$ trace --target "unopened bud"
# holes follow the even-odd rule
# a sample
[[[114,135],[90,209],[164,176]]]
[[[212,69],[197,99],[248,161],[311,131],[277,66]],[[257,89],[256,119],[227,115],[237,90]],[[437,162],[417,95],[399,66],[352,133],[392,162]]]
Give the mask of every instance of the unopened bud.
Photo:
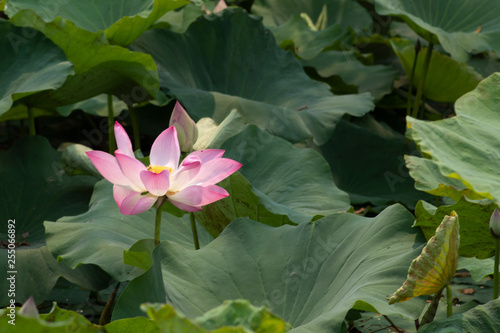
[[[500,213],[496,207],[490,219],[489,225],[491,234],[497,239],[500,239]]]
[[[227,8],[227,5],[224,0],[220,0],[214,10],[213,13],[217,13],[222,11]]]
[[[188,114],[178,101],[177,101],[171,116],[169,126],[175,126],[177,132],[180,148],[182,152],[189,152],[192,148],[198,137],[198,131],[195,122],[190,118]]]

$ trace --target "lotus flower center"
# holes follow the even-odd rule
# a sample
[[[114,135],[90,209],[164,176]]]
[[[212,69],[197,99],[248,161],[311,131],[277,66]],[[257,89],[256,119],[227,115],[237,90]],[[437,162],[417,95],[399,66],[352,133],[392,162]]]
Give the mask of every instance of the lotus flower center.
[[[173,172],[173,169],[169,167],[163,166],[153,166],[151,165],[147,167],[148,172],[149,171],[151,171],[157,174],[161,173],[164,170],[168,170],[170,174],[171,173]]]

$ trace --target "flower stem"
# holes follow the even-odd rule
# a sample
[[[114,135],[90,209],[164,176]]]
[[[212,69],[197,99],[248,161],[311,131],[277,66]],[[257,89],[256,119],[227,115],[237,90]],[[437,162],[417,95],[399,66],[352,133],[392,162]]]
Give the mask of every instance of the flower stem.
[[[164,203],[163,196],[158,199],[156,210],[155,226],[154,241],[154,246],[156,247],[160,242],[160,235],[161,219],[162,209],[161,209]]]
[[[129,113],[131,121],[133,131],[134,149],[135,150],[139,150],[140,148],[140,132],[138,119],[136,111],[132,105],[129,105],[128,110],[129,108]]]
[[[451,284],[449,284],[446,286],[447,296],[447,317],[448,317],[452,316],[453,312],[453,310],[452,305],[453,307],[452,299],[452,295]]]
[[[412,116],[413,118],[417,118],[418,114],[425,85],[425,82],[432,54],[433,48],[433,43],[429,42],[427,49],[423,66],[423,71],[421,79],[418,86],[416,98],[415,98],[413,107]]]
[[[108,111],[108,130],[109,150],[109,154],[113,154],[116,149],[115,139],[114,134],[113,125],[114,127],[114,115],[113,104],[112,95],[108,93],[107,97]]]
[[[29,126],[29,134],[33,136],[36,135],[35,122],[34,112],[31,106],[29,106],[27,107]]]
[[[416,325],[419,324],[417,328],[433,321],[435,317],[437,310],[439,306],[440,300],[445,287],[444,287],[436,293],[433,298],[427,310],[423,316],[422,315],[422,319],[420,323],[416,323]]]
[[[120,285],[120,282],[118,282],[108,300],[103,311],[100,316],[99,325],[104,325],[108,324],[111,320],[111,316],[114,302]]]
[[[407,115],[409,116],[411,113],[411,105],[413,93],[413,80],[415,75],[415,71],[417,63],[419,53],[421,48],[420,45],[420,40],[417,40],[417,43],[415,47],[415,57],[413,63],[412,68],[409,79],[408,97],[407,102]]]
[[[493,299],[497,299],[499,296],[499,279],[500,281],[499,272],[500,251],[500,239],[495,239],[495,249],[494,270],[493,295]]]
[[[190,212],[190,216],[192,231],[193,235],[194,245],[196,250],[200,249],[198,236],[196,223],[195,220],[194,213],[192,212]]]

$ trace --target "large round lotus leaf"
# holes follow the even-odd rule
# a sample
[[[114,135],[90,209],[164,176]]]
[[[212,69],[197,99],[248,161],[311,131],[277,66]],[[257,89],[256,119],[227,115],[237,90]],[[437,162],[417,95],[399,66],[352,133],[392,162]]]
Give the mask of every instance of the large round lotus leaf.
[[[309,221],[316,215],[328,215],[349,209],[350,205],[348,195],[336,187],[331,176],[328,164],[317,152],[311,149],[302,149],[294,147],[287,141],[271,135],[251,125],[244,131],[226,141],[221,148],[227,150],[224,156],[238,161],[243,164],[240,172],[250,183],[255,193],[266,208],[275,214],[286,215],[294,222],[300,223]]]
[[[455,105],[456,116],[448,119],[429,122],[419,120],[408,117],[407,121],[408,125],[407,136],[415,141],[424,156],[432,158],[443,175],[451,178],[458,179],[468,188],[480,195],[495,201],[497,205],[500,204],[500,148],[500,100],[500,73],[496,73],[479,83],[476,89],[459,98]]]
[[[140,239],[153,239],[154,235],[155,212],[154,208],[138,215],[125,215],[121,214],[112,194],[112,184],[105,180],[103,180],[96,184],[87,212],[72,217],[70,213],[56,222],[45,222],[47,243],[51,252],[70,267],[75,267],[83,263],[91,263],[99,266],[118,281],[130,280],[143,272],[137,268],[123,263],[123,251],[129,248]],[[164,212],[162,215],[161,240],[170,240],[189,248],[194,248],[189,215],[179,218]],[[201,247],[210,242],[211,238],[201,225],[197,227]]]
[[[419,34],[428,40],[440,43],[447,52],[455,59],[462,62],[467,61],[468,53],[492,50],[500,53],[500,17],[498,13],[500,9],[500,2],[493,0],[446,0],[434,1],[412,0],[375,0],[375,8],[378,13],[384,15],[395,15],[400,16]]]
[[[42,20],[48,23],[52,21],[57,17],[61,17],[74,23],[76,27],[92,32],[105,31],[107,39],[113,44],[125,46],[132,42],[145,31],[158,19],[167,12],[173,10],[189,3],[187,0],[149,0],[143,1],[109,0],[105,1],[97,0],[82,1],[76,0],[70,0],[50,2],[39,0],[7,0],[5,10],[6,14],[10,17],[23,10],[32,10],[38,14]]]
[[[293,15],[305,13],[310,18],[313,23],[317,23],[322,12],[326,12],[326,25],[339,24],[345,31],[349,26],[356,30],[363,29],[370,29],[372,20],[368,12],[359,4],[355,1],[329,0],[256,0],[252,7],[252,13],[262,16],[264,24],[271,27],[283,24],[289,20]]]
[[[238,298],[248,299],[254,305],[265,305],[275,314],[291,324],[293,328],[290,332],[338,332],[349,309],[354,308],[387,314],[396,313],[412,319],[418,317],[423,306],[423,301],[415,299],[404,303],[389,306],[386,297],[399,287],[404,280],[410,263],[419,253],[423,244],[421,235],[417,229],[411,228],[414,217],[401,206],[395,205],[385,210],[375,218],[367,218],[347,213],[334,214],[317,221],[293,226],[287,225],[275,228],[247,219],[239,219],[230,224],[218,238],[198,251],[190,250],[173,242],[162,242],[153,253],[153,266],[145,274],[130,282],[119,299],[113,314],[114,319],[140,315],[139,304],[147,300],[158,301],[164,294],[162,302],[168,302],[192,319],[221,304],[224,300]]]
[[[418,153],[406,142],[403,135],[395,131],[385,124],[377,122],[371,116],[367,116],[354,123],[344,121],[340,122],[332,138],[320,148],[323,155],[330,165],[333,176],[339,188],[349,193],[352,204],[360,204],[371,203],[375,205],[386,205],[395,202],[399,202],[413,208],[420,199],[432,198],[425,193],[418,191],[414,188],[414,181],[410,176],[406,168],[403,156],[407,154]]]
[[[199,150],[208,148],[225,149],[225,156],[241,162],[243,166],[239,171],[218,184],[223,187],[230,193],[228,197],[206,206],[196,216],[212,235],[216,236],[232,221],[239,217],[247,217],[272,226],[277,226],[293,222],[298,223],[310,221],[315,215],[327,215],[349,209],[349,197],[336,187],[332,179],[328,165],[315,150],[296,148],[284,140],[269,134],[253,125],[248,125],[237,111],[233,111],[224,121],[217,125],[209,118],[201,119],[197,125],[199,136],[195,146]]]
[[[146,32],[131,45],[131,49],[151,54],[155,60],[159,70],[161,86],[165,93],[170,94],[180,101],[193,118],[211,117],[217,122],[221,122],[232,109],[238,109],[249,122],[287,139],[297,141],[312,137],[318,142],[323,143],[329,138],[336,124],[345,113],[360,116],[369,111],[373,106],[370,94],[333,96],[330,91],[328,85],[310,79],[304,72],[301,65],[292,54],[279,48],[273,37],[260,21],[239,9],[227,9],[220,13],[203,17],[194,22],[185,33],[180,34],[164,29],[157,29]]]
[[[159,92],[158,76],[156,66],[150,55],[135,52],[131,52],[127,49],[116,45],[110,45],[103,31],[93,32],[80,28],[68,19],[59,16],[50,21],[45,21],[40,14],[32,9],[24,9],[11,13],[6,9],[10,16],[9,21],[16,25],[39,30],[63,50],[67,57],[74,65],[75,75],[69,77],[59,89],[28,96],[24,102],[30,105],[49,108],[75,103],[102,93],[112,93],[127,103],[142,102],[153,97],[164,103],[164,95]],[[34,31],[29,28],[24,31]]]
[[[15,26],[5,20],[0,20],[0,72],[0,116],[9,110],[12,105],[13,101],[25,96],[44,90],[55,89],[61,86],[69,75],[74,74],[73,67],[66,57],[63,51],[40,32],[32,31],[27,35],[26,30]]]
[[[239,217],[248,217],[265,224],[273,226],[280,226],[284,224],[295,224],[284,214],[280,215],[283,211],[283,206],[278,203],[268,199],[266,203],[270,207],[271,211],[265,206],[258,196],[254,193],[248,180],[237,172],[220,182],[218,185],[224,188],[229,193],[228,197],[203,207],[202,211],[195,213],[196,218],[212,236],[216,237],[234,220]],[[291,214],[296,215],[298,213],[290,209]],[[267,197],[264,193],[258,192],[260,196]],[[278,213],[273,213],[272,210],[277,210]]]
[[[9,151],[0,153],[0,187],[2,191],[0,203],[0,214],[3,228],[0,233],[0,268],[3,272],[16,271],[16,302],[23,303],[31,294],[39,304],[48,296],[60,276],[87,289],[98,290],[105,288],[109,279],[101,270],[94,266],[82,266],[74,270],[57,261],[49,252],[46,245],[43,221],[47,219],[56,219],[62,216],[80,213],[85,210],[96,178],[88,176],[69,177],[64,173],[59,162],[60,153],[54,150],[46,139],[41,137],[28,137],[18,141]],[[16,238],[15,263],[7,262],[8,248],[7,224],[9,220],[15,220],[15,234]],[[9,301],[7,292],[0,294],[0,306],[6,306]],[[9,281],[4,278],[0,282],[1,290],[9,290]]]

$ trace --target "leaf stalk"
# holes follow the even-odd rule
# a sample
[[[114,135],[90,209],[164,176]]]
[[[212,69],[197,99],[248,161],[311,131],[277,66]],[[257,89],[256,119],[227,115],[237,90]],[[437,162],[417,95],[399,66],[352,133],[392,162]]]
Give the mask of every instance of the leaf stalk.
[[[423,91],[425,86],[425,82],[430,62],[433,50],[433,43],[429,41],[429,44],[427,48],[425,57],[423,67],[422,79],[420,81],[418,86],[416,98],[415,98],[413,107],[412,116],[413,118],[417,118],[420,107],[423,94]]]

